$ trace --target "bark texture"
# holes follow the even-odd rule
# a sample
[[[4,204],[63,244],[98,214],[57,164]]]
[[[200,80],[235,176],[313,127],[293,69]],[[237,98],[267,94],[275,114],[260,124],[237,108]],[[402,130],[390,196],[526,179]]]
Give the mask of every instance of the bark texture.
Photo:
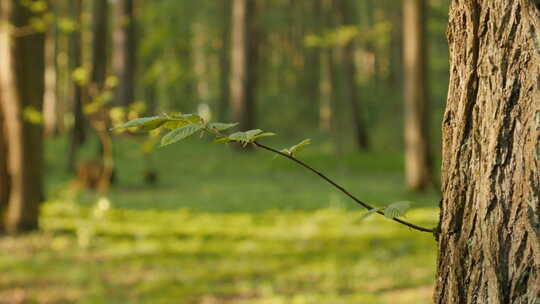
[[[438,273],[434,297],[435,303],[540,303],[540,2],[531,0],[494,0],[486,1],[454,0],[451,4],[448,37],[450,47],[451,73],[447,105],[443,123],[443,194],[439,243]]]
[[[5,221],[5,230],[10,233],[36,229],[38,224],[38,216],[39,204],[44,199],[42,175],[43,169],[43,150],[42,127],[40,123],[32,120],[25,114],[30,113],[41,112],[42,108],[44,89],[44,34],[33,32],[15,36],[8,26],[1,26],[0,31],[0,100],[5,122],[6,143],[8,148],[7,153],[7,167],[10,179],[9,197]],[[20,1],[10,0],[0,0],[0,20],[8,22],[16,28],[28,25],[33,16],[27,8]]]
[[[405,150],[405,177],[408,188],[415,191],[422,190],[431,185],[431,158],[429,144],[429,103],[427,79],[427,69],[425,29],[425,20],[426,0],[403,0],[403,12],[404,70],[405,74],[404,81],[404,128]]]
[[[240,123],[240,130],[254,129],[255,125],[255,105],[257,77],[258,45],[258,40],[255,22],[255,1],[243,0],[234,0],[232,4],[231,47],[231,72],[230,87],[232,111],[234,120]]]

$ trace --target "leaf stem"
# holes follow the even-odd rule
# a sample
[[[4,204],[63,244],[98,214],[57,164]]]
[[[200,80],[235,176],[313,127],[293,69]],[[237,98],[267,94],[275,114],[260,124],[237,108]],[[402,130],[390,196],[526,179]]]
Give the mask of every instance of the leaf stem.
[[[339,190],[360,205],[368,210],[376,209],[372,206],[364,202],[356,197],[347,190],[319,171],[309,165],[298,159],[291,154],[287,154],[279,151],[267,146],[254,141],[253,145],[257,147],[274,153],[280,155],[293,161],[314,173]],[[422,227],[394,217],[392,220],[408,227],[415,230],[430,233],[434,233],[433,229]],[[375,212],[383,216],[385,213],[379,210]]]

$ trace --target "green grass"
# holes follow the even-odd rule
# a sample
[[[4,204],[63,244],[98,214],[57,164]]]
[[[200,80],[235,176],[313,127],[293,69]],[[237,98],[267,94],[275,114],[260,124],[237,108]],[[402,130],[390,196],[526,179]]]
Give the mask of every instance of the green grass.
[[[359,220],[363,211],[356,205],[302,168],[263,152],[239,154],[230,149],[193,140],[156,151],[152,154],[154,166],[159,171],[160,183],[154,187],[145,186],[141,179],[145,167],[137,144],[122,139],[116,147],[118,182],[107,200],[100,200],[96,194],[88,193],[77,194],[63,186],[69,178],[62,167],[65,153],[62,139],[49,144],[47,166],[50,201],[44,206],[40,222],[42,232],[16,237],[0,237],[0,303],[22,302],[27,303],[430,303],[435,267],[436,244],[431,235],[413,231],[379,216]],[[437,223],[436,193],[417,195],[408,193],[402,184],[401,159],[396,153],[353,154],[334,157],[325,144],[310,148],[301,158],[335,178],[363,200],[380,206],[400,200],[413,200],[416,207],[406,215],[409,221],[430,227]],[[93,147],[84,152],[90,156]]]

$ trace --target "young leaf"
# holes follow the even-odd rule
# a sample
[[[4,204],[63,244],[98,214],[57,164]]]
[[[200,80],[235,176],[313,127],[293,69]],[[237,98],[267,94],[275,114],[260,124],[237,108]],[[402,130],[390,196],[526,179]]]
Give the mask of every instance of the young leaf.
[[[209,129],[214,129],[218,131],[223,131],[229,129],[238,125],[238,123],[223,123],[215,122],[213,123],[209,123],[208,126]]]
[[[277,134],[270,132],[264,132],[266,133],[262,133],[251,138],[251,141],[255,141],[257,139],[265,137],[274,136]]]
[[[287,149],[280,150],[282,151],[280,152],[285,153],[291,155],[295,153],[299,152],[306,146],[310,144],[311,144],[311,139],[305,139],[299,143]]]
[[[259,129],[255,129],[253,130],[249,130],[245,132],[246,136],[249,142],[254,137],[262,133],[263,133],[263,131]]]
[[[158,116],[155,116],[151,117],[144,117],[133,120],[130,121],[115,127],[112,129],[122,129],[134,127],[140,127],[153,126],[157,124],[161,124],[165,123],[168,119],[169,118]]]
[[[203,126],[199,124],[190,124],[185,126],[171,131],[164,136],[163,137],[161,141],[161,145],[162,147],[179,141],[188,137],[199,131],[203,128]]]
[[[403,216],[408,209],[409,209],[411,205],[410,202],[402,201],[403,202],[399,202],[393,203],[384,208],[384,213],[385,217],[392,219],[393,218]]]
[[[246,132],[236,132],[232,134],[227,137],[232,141],[247,142],[248,138]]]
[[[369,210],[363,214],[362,215],[359,219],[359,221],[361,221],[365,219],[371,215],[372,215],[378,212],[379,210],[380,212],[380,208],[373,208]]]

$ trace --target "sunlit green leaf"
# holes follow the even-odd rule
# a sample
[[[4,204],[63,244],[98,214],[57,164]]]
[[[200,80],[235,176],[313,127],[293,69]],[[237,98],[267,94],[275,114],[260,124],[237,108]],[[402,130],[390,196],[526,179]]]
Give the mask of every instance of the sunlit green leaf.
[[[384,215],[388,218],[393,218],[403,216],[408,209],[410,208],[411,204],[410,202],[404,201],[400,201],[402,202],[398,202],[391,204],[384,208]]]
[[[200,124],[191,124],[171,131],[164,136],[163,137],[161,141],[161,146],[165,146],[179,141],[188,137],[201,130],[204,127]]]
[[[144,127],[149,126],[149,127],[159,125],[164,123],[169,119],[159,116],[154,116],[152,117],[144,117],[135,119],[115,127],[113,128],[116,129],[122,129],[134,127]]]

